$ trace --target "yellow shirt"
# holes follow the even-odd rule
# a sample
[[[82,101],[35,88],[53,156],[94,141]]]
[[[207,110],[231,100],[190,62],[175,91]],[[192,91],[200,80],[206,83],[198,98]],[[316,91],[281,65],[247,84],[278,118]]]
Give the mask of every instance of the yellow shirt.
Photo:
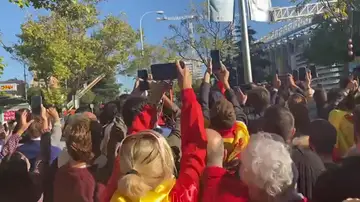
[[[170,202],[170,197],[169,195],[176,182],[176,178],[174,178],[165,181],[159,185],[153,190],[149,191],[146,195],[138,199],[134,200],[135,199],[132,200],[127,197],[120,194],[117,190],[112,197],[110,202]]]

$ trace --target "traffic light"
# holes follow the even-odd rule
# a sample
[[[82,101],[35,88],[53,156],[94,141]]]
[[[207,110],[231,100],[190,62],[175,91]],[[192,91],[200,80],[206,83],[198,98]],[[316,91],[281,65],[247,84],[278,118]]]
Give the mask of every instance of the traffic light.
[[[348,52],[349,60],[352,61],[354,57],[354,52],[353,48],[354,48],[353,44],[353,40],[350,38],[348,41]]]
[[[348,42],[348,54],[351,58],[352,57],[354,53],[353,52],[353,43],[352,39],[349,39]]]

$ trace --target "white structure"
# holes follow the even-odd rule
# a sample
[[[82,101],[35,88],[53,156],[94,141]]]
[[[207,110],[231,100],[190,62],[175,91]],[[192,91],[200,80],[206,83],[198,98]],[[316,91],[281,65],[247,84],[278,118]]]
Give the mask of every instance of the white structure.
[[[260,48],[265,49],[268,54],[268,58],[271,64],[271,68],[274,73],[277,70],[280,74],[289,73],[293,70],[308,66],[308,61],[303,56],[304,49],[308,44],[311,38],[311,32],[317,25],[313,24],[312,17],[316,15],[324,13],[328,8],[328,6],[333,6],[336,1],[329,1],[329,4],[320,3],[311,3],[299,8],[295,6],[279,8],[273,8],[271,14],[274,22],[288,20],[295,20],[284,26],[271,32],[257,41],[263,43]],[[331,66],[317,66],[317,70],[319,78],[314,78],[313,85],[322,84],[324,88],[329,89],[337,87],[340,80],[341,73],[343,72],[343,66],[335,64]]]

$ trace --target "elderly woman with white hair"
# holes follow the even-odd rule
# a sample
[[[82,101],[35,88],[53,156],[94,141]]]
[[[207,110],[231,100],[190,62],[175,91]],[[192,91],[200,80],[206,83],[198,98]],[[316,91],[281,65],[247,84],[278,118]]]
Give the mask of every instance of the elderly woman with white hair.
[[[259,133],[251,136],[249,144],[243,152],[241,156],[242,164],[240,170],[240,175],[243,182],[248,186],[249,192],[249,197],[250,201],[273,202],[305,202],[308,200],[300,194],[297,193],[296,188],[296,183],[298,176],[298,172],[292,160],[287,146],[279,139],[277,135],[273,135],[268,133]]]

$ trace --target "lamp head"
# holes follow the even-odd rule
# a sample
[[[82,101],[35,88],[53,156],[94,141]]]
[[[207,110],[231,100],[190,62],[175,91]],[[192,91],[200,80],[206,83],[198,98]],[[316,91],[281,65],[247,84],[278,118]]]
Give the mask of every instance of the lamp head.
[[[156,13],[160,15],[164,14],[164,11],[156,11]]]

